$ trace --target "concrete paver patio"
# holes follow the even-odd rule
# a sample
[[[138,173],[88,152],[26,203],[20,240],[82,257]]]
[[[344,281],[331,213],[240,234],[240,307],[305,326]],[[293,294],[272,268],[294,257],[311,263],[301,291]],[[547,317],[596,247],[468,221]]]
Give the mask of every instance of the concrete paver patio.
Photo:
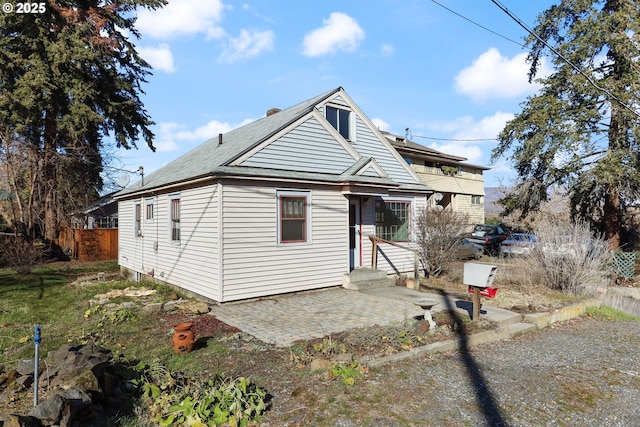
[[[347,290],[341,287],[283,295],[225,304],[212,307],[210,314],[224,322],[254,336],[264,342],[286,347],[299,340],[308,340],[351,329],[377,325],[384,325],[410,319],[425,313],[414,301],[428,297],[434,299],[439,303],[432,311],[443,310],[447,308],[444,295],[430,294],[396,286],[362,291]],[[521,315],[504,310],[483,306],[482,315],[503,324],[519,322]],[[450,306],[467,312],[470,304],[450,297]]]

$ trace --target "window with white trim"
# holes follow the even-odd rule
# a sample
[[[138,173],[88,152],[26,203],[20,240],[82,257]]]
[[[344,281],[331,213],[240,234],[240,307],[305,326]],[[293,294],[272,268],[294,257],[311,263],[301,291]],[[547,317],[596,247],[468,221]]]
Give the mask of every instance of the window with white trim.
[[[471,198],[471,204],[474,205],[482,205],[482,196],[478,195],[472,195]]]
[[[169,223],[170,231],[170,240],[175,242],[179,242],[181,237],[180,235],[181,227],[181,201],[179,196],[174,196],[169,198],[169,208],[170,218],[169,216],[170,224]]]
[[[375,215],[376,237],[393,242],[408,242],[412,240],[411,235],[411,202],[400,200],[396,201],[377,199],[375,205]]]
[[[277,191],[278,215],[278,244],[303,243],[310,242],[310,192]]]
[[[134,236],[137,237],[141,237],[142,235],[142,222],[141,220],[142,216],[141,207],[141,203],[138,201],[134,203]]]
[[[325,111],[325,115],[328,122],[342,135],[345,140],[353,140],[353,133],[351,130],[351,112],[348,110],[334,107],[330,106],[326,106]]]
[[[154,221],[154,201],[155,200],[151,199],[145,201],[145,222],[149,223],[153,223]]]

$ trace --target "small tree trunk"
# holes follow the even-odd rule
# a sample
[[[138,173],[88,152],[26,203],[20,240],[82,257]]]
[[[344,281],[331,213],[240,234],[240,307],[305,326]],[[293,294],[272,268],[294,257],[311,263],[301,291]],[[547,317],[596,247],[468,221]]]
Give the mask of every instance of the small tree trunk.
[[[610,185],[607,191],[606,191],[603,209],[605,237],[609,242],[612,250],[619,249],[621,237],[620,233],[622,224],[622,213],[620,207],[620,195],[618,189]]]
[[[58,227],[56,201],[57,178],[55,161],[56,157],[56,129],[55,114],[48,109],[45,118],[44,141],[43,183],[44,187],[44,237],[50,241],[58,237]]]

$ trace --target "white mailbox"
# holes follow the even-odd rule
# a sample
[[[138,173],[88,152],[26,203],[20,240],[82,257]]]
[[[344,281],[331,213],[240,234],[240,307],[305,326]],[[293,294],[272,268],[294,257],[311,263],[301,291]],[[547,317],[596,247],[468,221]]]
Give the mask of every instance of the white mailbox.
[[[463,283],[470,286],[484,288],[490,287],[492,284],[498,267],[493,265],[476,263],[465,263],[464,266]]]

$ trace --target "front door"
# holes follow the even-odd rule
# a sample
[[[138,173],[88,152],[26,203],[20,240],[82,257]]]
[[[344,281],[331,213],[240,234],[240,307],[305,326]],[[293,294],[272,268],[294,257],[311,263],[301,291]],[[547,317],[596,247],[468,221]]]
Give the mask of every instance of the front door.
[[[361,266],[361,256],[360,252],[361,246],[360,213],[360,198],[354,198],[349,200],[349,247],[350,271]]]

